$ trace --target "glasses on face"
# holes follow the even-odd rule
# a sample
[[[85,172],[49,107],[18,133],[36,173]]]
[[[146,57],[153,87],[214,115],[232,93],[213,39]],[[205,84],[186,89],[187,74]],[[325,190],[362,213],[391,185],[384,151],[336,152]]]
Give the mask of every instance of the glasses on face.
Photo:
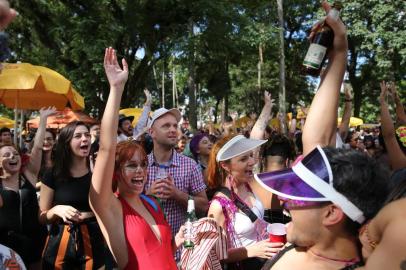
[[[147,163],[145,162],[143,162],[139,164],[137,163],[131,163],[124,166],[124,169],[129,172],[135,172],[139,170],[143,170],[147,168]]]

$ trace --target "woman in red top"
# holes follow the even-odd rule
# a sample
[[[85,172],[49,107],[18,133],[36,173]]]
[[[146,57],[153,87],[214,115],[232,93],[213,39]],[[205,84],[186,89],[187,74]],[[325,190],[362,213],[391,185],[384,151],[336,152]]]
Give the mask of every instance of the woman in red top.
[[[120,269],[177,269],[174,257],[174,250],[182,244],[183,238],[182,233],[178,233],[172,242],[171,231],[157,202],[153,199],[142,194],[147,177],[147,157],[142,147],[136,143],[129,141],[120,143],[116,148],[116,142],[118,122],[118,114],[121,97],[128,77],[128,65],[124,59],[122,60],[123,70],[118,63],[115,50],[108,48],[105,53],[104,64],[105,71],[110,85],[110,92],[101,124],[100,141],[100,146],[93,174],[90,192],[90,202],[109,247],[115,258]],[[113,173],[117,181],[119,196],[115,196],[112,190]]]

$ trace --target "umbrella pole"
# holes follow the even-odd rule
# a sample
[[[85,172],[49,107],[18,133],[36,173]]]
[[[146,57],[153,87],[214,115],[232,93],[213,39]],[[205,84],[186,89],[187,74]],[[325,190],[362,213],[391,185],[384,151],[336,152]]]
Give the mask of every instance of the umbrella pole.
[[[18,110],[16,107],[14,110],[14,122],[15,120],[14,125],[13,142],[16,147],[17,145],[17,133],[18,117]]]
[[[19,141],[20,149],[24,148],[23,147],[22,133],[23,129],[24,117],[24,110],[20,110],[21,112],[21,119],[19,125],[19,131],[20,129],[19,136]]]

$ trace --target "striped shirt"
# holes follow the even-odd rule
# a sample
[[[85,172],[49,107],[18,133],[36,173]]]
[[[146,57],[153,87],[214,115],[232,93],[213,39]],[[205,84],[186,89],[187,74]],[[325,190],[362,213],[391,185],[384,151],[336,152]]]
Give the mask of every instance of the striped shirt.
[[[223,229],[218,225],[214,219],[208,218],[203,218],[193,223],[192,236],[192,240],[195,245],[193,249],[184,249],[181,258],[181,269],[190,270],[188,269],[199,270],[222,270],[221,261],[227,258],[227,238]]]
[[[194,195],[205,190],[206,187],[203,181],[203,177],[199,165],[192,159],[173,151],[172,157],[165,169],[167,173],[174,179],[175,186],[181,191],[191,195]],[[177,233],[186,220],[186,208],[177,203],[177,200],[169,199],[161,202],[168,222],[171,227],[173,237]],[[155,160],[152,151],[148,156],[148,179],[145,188],[147,191],[155,180],[158,171],[159,165]]]

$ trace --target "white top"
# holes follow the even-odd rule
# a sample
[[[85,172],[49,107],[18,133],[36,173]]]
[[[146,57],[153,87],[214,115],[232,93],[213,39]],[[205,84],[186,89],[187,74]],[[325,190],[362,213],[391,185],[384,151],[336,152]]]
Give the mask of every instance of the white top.
[[[236,235],[239,240],[244,247],[255,243],[258,241],[257,236],[257,232],[255,224],[251,222],[250,218],[246,215],[239,211],[235,213],[234,226]],[[264,219],[264,208],[261,202],[256,198],[255,204],[251,209],[256,216],[260,219]]]

